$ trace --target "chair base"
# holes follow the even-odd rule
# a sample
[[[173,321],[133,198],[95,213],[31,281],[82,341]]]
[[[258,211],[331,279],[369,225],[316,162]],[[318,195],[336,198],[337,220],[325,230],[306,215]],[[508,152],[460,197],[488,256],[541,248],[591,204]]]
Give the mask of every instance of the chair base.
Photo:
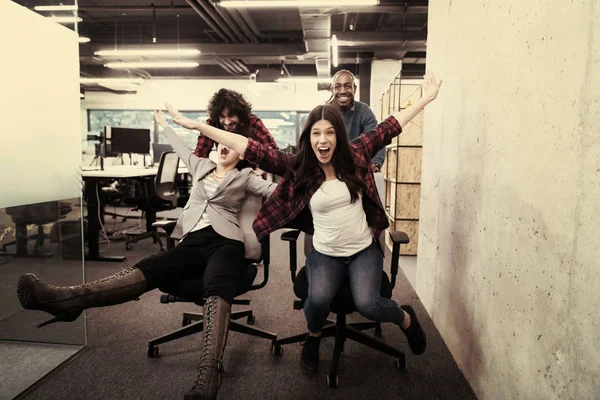
[[[131,250],[132,248],[131,244],[136,243],[140,241],[148,238],[152,238],[154,243],[158,243],[161,251],[164,251],[164,246],[160,237],[160,233],[155,230],[152,230],[136,236],[130,239],[125,242],[126,250]]]
[[[322,329],[322,338],[331,337],[335,337],[334,352],[332,359],[331,368],[327,378],[328,387],[335,388],[338,386],[338,379],[337,372],[340,355],[344,350],[344,346],[346,339],[350,339],[374,349],[392,356],[396,358],[396,368],[399,370],[404,370],[406,365],[404,352],[391,346],[376,338],[368,335],[361,331],[368,329],[374,329],[375,335],[380,337],[381,333],[381,325],[377,322],[346,323],[346,314],[338,314],[335,322],[328,320],[329,324]],[[272,341],[271,348],[274,355],[282,355],[281,345],[293,343],[298,343],[304,341],[309,332],[306,331],[300,334]]]
[[[182,323],[183,327],[168,334],[156,338],[148,342],[148,356],[153,358],[158,356],[158,345],[182,338],[203,331],[203,313],[190,313],[184,312]],[[256,321],[251,310],[245,310],[231,312],[229,330],[232,331],[266,339],[273,341],[277,341],[277,335],[273,333],[257,328],[250,326]],[[246,317],[248,324],[243,324],[235,320]],[[193,324],[192,321],[198,321]]]

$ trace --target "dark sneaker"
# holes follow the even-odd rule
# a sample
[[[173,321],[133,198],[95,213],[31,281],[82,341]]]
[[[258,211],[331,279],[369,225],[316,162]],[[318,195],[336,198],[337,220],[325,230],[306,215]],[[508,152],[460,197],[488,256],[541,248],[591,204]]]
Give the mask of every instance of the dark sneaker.
[[[308,334],[306,340],[302,344],[303,348],[301,354],[301,363],[304,368],[308,370],[315,370],[318,368],[319,360],[319,352],[321,337],[315,337]]]
[[[415,312],[413,308],[409,305],[402,305],[400,308],[410,315],[411,323],[407,329],[401,329],[407,338],[410,347],[412,352],[417,355],[423,354],[426,348],[426,335],[419,322]]]

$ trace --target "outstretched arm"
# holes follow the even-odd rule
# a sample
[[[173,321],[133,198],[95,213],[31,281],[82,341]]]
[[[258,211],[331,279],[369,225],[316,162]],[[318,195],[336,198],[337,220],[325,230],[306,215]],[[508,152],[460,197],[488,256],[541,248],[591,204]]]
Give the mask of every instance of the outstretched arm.
[[[402,132],[402,127],[412,120],[423,108],[437,97],[442,81],[436,81],[434,73],[428,73],[425,77],[425,81],[423,86],[424,92],[422,98],[418,100],[411,106],[395,113],[379,124],[372,130],[363,134],[352,141],[362,141],[362,143],[372,159],[382,149],[391,142],[391,140]]]
[[[154,116],[159,125],[165,130],[163,132],[176,153],[183,162],[192,176],[194,175],[196,166],[200,160],[200,158],[194,155],[192,151],[183,140],[167,123],[162,112],[158,111],[154,111]]]
[[[290,161],[290,155],[269,147],[263,145],[253,139],[249,139],[243,136],[213,127],[201,122],[184,117],[175,109],[171,105],[167,103],[166,108],[173,117],[173,122],[185,128],[190,129],[198,130],[204,135],[217,142],[222,144],[244,156],[251,165],[256,165],[267,172],[282,176],[286,170]]]

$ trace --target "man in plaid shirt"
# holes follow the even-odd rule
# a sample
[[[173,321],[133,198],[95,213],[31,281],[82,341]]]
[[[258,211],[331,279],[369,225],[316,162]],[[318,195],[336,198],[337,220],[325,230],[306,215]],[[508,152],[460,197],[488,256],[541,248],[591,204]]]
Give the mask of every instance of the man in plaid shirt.
[[[221,89],[213,95],[208,105],[209,118],[207,119],[206,124],[232,132],[241,133],[245,132],[247,136],[257,141],[266,146],[278,149],[274,139],[269,131],[258,117],[252,113],[251,104],[245,100],[241,94],[235,91],[226,89]],[[215,141],[203,135],[199,135],[197,145],[194,154],[199,157],[208,157],[215,144]],[[258,172],[262,175],[262,170]]]

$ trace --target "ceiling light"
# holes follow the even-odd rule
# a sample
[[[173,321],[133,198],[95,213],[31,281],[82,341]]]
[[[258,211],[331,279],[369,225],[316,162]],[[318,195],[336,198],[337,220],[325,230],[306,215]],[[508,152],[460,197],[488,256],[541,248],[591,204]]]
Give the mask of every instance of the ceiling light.
[[[70,16],[59,17],[53,16],[48,16],[50,17],[45,17],[48,19],[58,23],[69,23],[82,22],[82,18],[78,17]]]
[[[90,38],[86,37],[79,37],[78,40],[79,43],[88,43],[90,42]]]
[[[103,50],[93,53],[98,56],[107,57],[141,57],[164,56],[190,56],[199,55],[202,51],[195,49],[155,49],[150,48],[146,49],[130,49],[120,50]]]
[[[119,84],[124,83],[133,84],[135,83],[140,84],[145,80],[142,78],[80,78],[80,84]]]
[[[331,43],[332,63],[333,67],[337,67],[338,65],[339,60],[338,47],[338,43],[336,35],[332,35],[331,39]]]
[[[36,11],[77,11],[78,7],[77,5],[51,5],[49,6],[35,6],[34,9]]]
[[[315,77],[291,77],[289,78],[281,78],[277,79],[277,82],[282,83],[318,83],[322,82],[326,83],[330,82],[330,78],[326,77],[319,78]]]
[[[195,62],[189,62],[167,61],[163,61],[159,62],[116,62],[104,64],[105,67],[114,69],[155,68],[194,68],[199,66],[199,63]]]
[[[365,6],[378,5],[379,0],[226,0],[228,1],[223,0],[216,4],[222,7],[229,8],[261,8],[292,7],[318,7],[341,6]]]

